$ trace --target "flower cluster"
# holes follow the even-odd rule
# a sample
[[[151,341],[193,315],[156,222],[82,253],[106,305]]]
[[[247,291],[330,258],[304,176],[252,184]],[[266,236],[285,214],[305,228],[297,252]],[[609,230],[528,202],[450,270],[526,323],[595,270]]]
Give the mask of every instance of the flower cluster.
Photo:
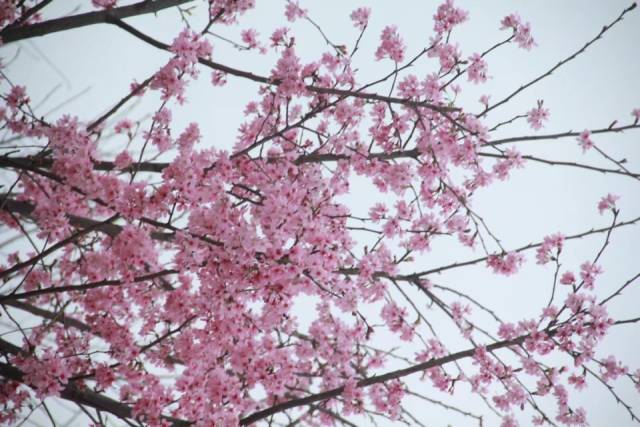
[[[549,110],[543,107],[543,101],[538,101],[537,107],[530,110],[527,114],[527,121],[534,130],[538,130],[543,127],[543,123],[549,119]]]
[[[438,34],[442,35],[452,30],[453,27],[468,20],[468,14],[465,10],[455,7],[453,0],[447,0],[439,6],[436,13],[433,17],[434,21],[434,31]]]
[[[488,68],[487,64],[479,53],[474,53],[469,59],[470,63],[467,70],[468,80],[475,83],[484,83],[487,79],[487,74]]]
[[[380,38],[381,42],[376,51],[375,56],[378,61],[384,58],[388,58],[396,62],[403,62],[405,51],[405,45],[399,34],[396,26],[386,26],[383,31]]]
[[[499,255],[490,255],[487,260],[487,265],[492,268],[494,273],[508,276],[516,273],[524,261],[524,255],[514,252],[509,252]]]
[[[115,7],[117,3],[117,0],[92,0],[92,3],[95,7],[105,9],[109,9]]]
[[[591,134],[589,130],[585,130],[580,133],[580,134],[577,139],[579,144],[583,151],[584,152],[588,151],[589,149],[593,148],[594,145],[592,140],[591,139]]]
[[[287,5],[285,11],[285,16],[289,22],[293,22],[299,18],[302,18],[306,16],[307,12],[306,10],[301,8],[298,1],[294,1],[288,0]]]
[[[616,202],[621,198],[614,194],[609,193],[601,198],[597,206],[598,210],[601,215],[607,210],[611,210],[615,211],[617,207],[616,206]]]
[[[500,29],[506,29],[511,28],[513,31],[513,36],[514,40],[521,48],[529,50],[536,45],[531,33],[530,23],[523,23],[521,17],[517,14],[510,14],[501,20],[502,28]]]
[[[351,13],[350,17],[353,22],[354,26],[362,31],[365,29],[368,24],[369,19],[371,14],[371,9],[366,7],[362,7],[355,10]]]
[[[597,361],[597,348],[614,322],[593,292],[604,269],[595,260],[560,275],[562,304],[551,301],[533,318],[505,320],[457,288],[436,283],[433,273],[485,261],[492,274],[515,275],[525,262],[524,251],[535,248],[538,265],[558,261],[566,239],[559,233],[517,250],[508,251],[473,209],[476,191],[506,179],[530,157],[512,145],[490,152],[493,123],[456,105],[470,83],[487,82],[489,55],[465,53],[450,37],[453,29],[468,19],[468,13],[447,0],[436,9],[431,45],[418,57],[434,66],[422,76],[403,66],[388,76],[392,89],[384,94],[362,83],[346,49],[319,52],[311,61],[301,54],[293,29],[275,28],[268,46],[261,44],[257,29],[242,29],[234,46],[248,55],[271,51],[276,58],[266,77],[211,62],[210,32],[182,29],[168,48],[172,56],[146,83],[134,84],[125,102],[134,96],[152,96],[144,88],[155,90],[161,105],[146,119],[110,119],[90,124],[68,114],[49,122],[34,115],[26,87],[12,84],[3,93],[0,120],[9,138],[34,141],[44,150],[18,158],[3,156],[17,182],[4,197],[0,221],[19,233],[24,218],[37,227],[36,236],[46,242],[45,251],[18,250],[2,261],[1,276],[8,290],[0,300],[26,300],[31,314],[47,319],[41,326],[24,330],[21,347],[3,358],[22,374],[25,386],[9,380],[0,383],[0,422],[11,422],[32,400],[75,393],[108,394],[125,402],[133,419],[151,426],[165,426],[173,417],[197,426],[242,424],[252,414],[309,396],[310,389],[334,396],[301,415],[300,423],[331,425],[336,416],[370,412],[400,421],[406,386],[398,377],[379,375],[399,357],[370,345],[372,339],[391,336],[419,346],[414,358],[421,376],[434,389],[453,395],[462,382],[500,414],[503,426],[517,426],[515,411],[543,396],[556,400],[556,422],[580,426],[587,421],[583,409],[570,407],[569,390],[587,387],[584,365],[596,362],[603,382],[640,377],[613,356]],[[218,86],[239,77],[259,82],[255,98],[245,105],[236,140],[227,151],[210,147],[206,130],[180,111],[190,80],[197,78],[201,66],[213,67],[211,83]],[[485,252],[471,261],[410,273],[416,259],[447,239],[465,250]],[[210,0],[208,6],[209,23],[230,25],[254,5],[254,0]],[[388,25],[383,29],[374,58],[403,62],[407,48],[396,26]],[[461,342],[470,342],[469,351],[446,347],[423,309],[440,310]],[[513,40],[526,50],[535,45],[529,25],[514,14],[503,19],[501,27],[513,29]],[[349,194],[356,179],[385,195],[348,206]],[[288,22],[315,24],[299,1],[290,0],[284,9]],[[536,131],[550,118],[541,100],[525,117]],[[362,7],[349,14],[354,26],[364,33],[372,10]],[[6,2],[0,8],[0,24],[14,21],[21,10]],[[617,218],[616,196],[609,194],[598,203],[598,211],[613,210]],[[496,338],[477,322],[484,313],[495,320]],[[546,362],[563,353],[575,364],[569,367]],[[594,146],[586,130],[577,138],[584,151]],[[93,0],[94,7],[116,8],[116,0]],[[510,354],[509,364],[498,357],[498,351]],[[489,110],[489,95],[482,95],[481,104]],[[427,299],[418,305],[410,292]],[[396,289],[409,300],[395,299]],[[538,416],[533,424],[552,421]],[[452,364],[464,358],[474,363]]]
[[[564,240],[564,236],[559,233],[544,237],[542,245],[536,250],[536,255],[537,263],[543,265],[553,260],[557,260],[563,247]]]

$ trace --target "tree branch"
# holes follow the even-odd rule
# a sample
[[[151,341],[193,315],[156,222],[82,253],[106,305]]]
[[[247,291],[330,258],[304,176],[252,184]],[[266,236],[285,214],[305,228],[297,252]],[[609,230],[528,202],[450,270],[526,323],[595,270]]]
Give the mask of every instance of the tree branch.
[[[528,141],[532,141],[564,138],[571,137],[578,137],[582,132],[567,131],[569,132],[541,135],[533,135],[513,137],[489,141],[485,141],[485,145],[495,146],[513,142]],[[640,129],[640,124],[635,123],[633,124],[616,127],[612,127],[590,130],[588,131],[592,134],[617,133],[632,129]]]
[[[622,20],[625,15],[635,9],[637,5],[635,2],[622,11],[620,15],[612,22],[608,25],[603,26],[601,30],[594,38],[589,41],[582,47],[569,56],[561,60],[557,64],[541,75],[521,86],[505,98],[482,111],[478,116],[479,117],[485,116],[490,111],[508,102],[521,92],[543,79],[551,75],[554,71],[583,53],[593,44],[602,37],[605,33]]]
[[[91,25],[103,23],[108,23],[116,19],[124,19],[130,17],[151,13],[155,13],[161,10],[192,1],[193,0],[158,0],[152,1],[146,0],[130,5],[116,8],[90,12],[71,16],[48,20],[43,22],[25,26],[9,27],[0,32],[0,37],[5,45],[9,43],[34,37],[43,36],[48,34]]]
[[[151,280],[168,275],[179,274],[179,270],[169,269],[168,269],[136,277],[129,281],[119,280],[105,280],[77,285],[73,285],[43,288],[16,294],[12,294],[0,296],[0,304],[13,301],[30,298],[47,294],[67,292],[75,292],[84,291],[97,288],[111,286],[119,286],[128,283],[136,283]]]
[[[122,230],[122,226],[111,223],[107,223],[89,218],[69,214],[65,214],[71,225],[78,228],[92,228],[92,230],[103,233],[113,238],[117,236]],[[30,217],[35,207],[31,203],[23,201],[18,201],[11,199],[6,199],[2,209],[11,212]],[[162,241],[172,241],[176,233],[150,232],[151,239]],[[0,192],[0,199],[4,199],[6,195]]]
[[[445,115],[451,120],[447,113],[452,112],[460,111],[460,108],[433,104],[422,101],[418,101],[364,92],[360,90],[348,90],[326,87],[321,87],[308,84],[305,88],[309,91],[314,93],[358,98],[400,104],[414,108],[421,107],[430,109]],[[260,83],[272,85],[278,85],[280,81],[234,68],[200,57],[197,61],[202,65],[232,75],[248,79]],[[118,19],[112,19],[110,22],[136,37],[153,46],[159,49],[170,51],[170,46],[147,35]]]
[[[80,388],[72,383],[68,383],[60,393],[60,397],[67,400],[94,408],[98,410],[108,412],[120,418],[132,418],[132,408],[127,405],[103,395],[85,388]],[[0,363],[0,376],[12,380],[19,382],[24,383],[24,373],[17,368],[7,363]],[[0,339],[0,351],[11,354],[18,354],[22,352],[20,348],[4,340]],[[179,427],[192,425],[191,422],[170,417],[163,417],[161,417],[170,422],[172,426]]]
[[[540,163],[552,166],[561,166],[578,168],[603,173],[617,174],[630,177],[636,179],[640,179],[640,174],[616,169],[603,168],[582,163],[552,160],[537,157],[530,155],[520,155],[521,159]],[[480,152],[477,156],[503,159],[507,159],[508,155],[491,153]]]
[[[446,364],[465,358],[473,356],[478,348],[474,348],[462,351],[414,365],[406,368],[393,371],[384,374],[363,379],[356,384],[358,388],[364,387],[400,378],[435,367],[439,367]],[[240,420],[240,425],[248,425],[255,422],[280,412],[300,406],[303,406],[336,397],[343,393],[345,387],[338,387],[330,390],[300,398],[287,401],[276,404],[266,409],[254,413]],[[509,340],[502,341],[486,346],[486,351],[493,351],[502,348],[522,344],[528,335]],[[554,331],[546,331],[548,335],[553,335]]]

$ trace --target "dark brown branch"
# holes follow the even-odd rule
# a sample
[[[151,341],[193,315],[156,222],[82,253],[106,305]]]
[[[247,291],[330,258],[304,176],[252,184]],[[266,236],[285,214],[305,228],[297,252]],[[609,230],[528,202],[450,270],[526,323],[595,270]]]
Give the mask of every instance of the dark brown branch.
[[[48,157],[0,157],[0,167],[31,167],[50,168],[54,160]],[[581,132],[568,131],[562,133],[539,135],[531,135],[498,139],[491,141],[486,141],[484,145],[493,146],[522,141],[532,141],[567,138],[579,136]],[[327,153],[312,153],[299,156],[295,161],[296,164],[327,162],[349,159],[352,155]],[[366,156],[372,159],[387,160],[405,158],[416,158],[420,154],[416,148],[407,150],[402,150],[386,153],[370,153]],[[121,170],[123,172],[131,172],[135,170],[143,172],[161,173],[170,164],[165,162],[139,162]],[[584,165],[537,158],[530,156],[523,156],[523,158],[544,163],[578,167],[601,172],[622,174],[637,177],[637,174],[629,174],[611,169],[605,169]],[[620,133],[626,130],[640,129],[640,124],[635,123],[629,125],[589,130],[590,134]],[[94,169],[101,171],[114,171],[116,167],[114,161],[94,161]],[[489,157],[502,157],[498,154],[480,153],[478,155]]]
[[[15,272],[32,265],[61,248],[105,224],[109,224],[120,215],[114,215],[109,218],[93,225],[82,229],[42,251],[37,255],[23,262],[20,262],[5,270],[0,273],[0,278],[6,277]]]
[[[17,27],[21,25],[53,1],[51,0],[44,0],[39,3],[25,12],[13,23],[9,26],[5,28],[12,27]]]
[[[477,348],[472,348],[443,357],[434,359],[405,368],[360,380],[357,385],[359,387],[366,387],[375,384],[383,383],[392,380],[397,379],[435,367],[439,367],[455,361],[473,356]],[[307,405],[339,396],[343,393],[345,387],[340,387],[334,389],[300,398],[287,401],[276,404],[266,409],[254,413],[240,420],[240,425],[248,425],[255,422],[280,412],[297,407]],[[522,336],[511,340],[502,341],[486,346],[486,351],[492,351],[511,346],[518,345],[524,342],[527,336]],[[546,331],[549,335],[553,335],[553,331]]]
[[[632,324],[640,322],[640,317],[635,317],[637,318],[632,318],[623,320],[619,320],[613,323],[616,325],[628,324]]]
[[[462,262],[455,263],[407,275],[399,275],[392,278],[395,280],[405,281],[448,270],[461,267],[474,265],[485,261],[489,258],[485,256]],[[564,240],[570,240],[583,238],[591,235],[610,231],[611,226],[600,228],[595,228],[579,233],[567,236]],[[14,212],[20,212],[11,208],[18,206],[22,209],[31,211],[34,208],[29,204],[25,202],[16,202],[8,199],[5,209]],[[151,237],[158,240],[169,241],[173,239],[173,233],[151,233]],[[536,242],[514,249],[515,252],[522,252],[542,246],[542,242]],[[635,224],[640,222],[640,216],[630,220],[620,222],[615,224],[614,228],[622,227]],[[354,267],[339,269],[338,274],[355,275],[359,274],[359,269]],[[100,222],[94,220],[78,217],[78,221],[85,222],[89,225]],[[390,278],[386,273],[374,273],[374,277],[385,278]],[[118,233],[121,226],[110,224],[114,229],[118,226]],[[103,231],[98,227],[95,231]]]
[[[19,301],[4,301],[2,305],[18,309],[48,320],[59,323],[67,327],[71,327],[79,330],[83,332],[89,332],[101,336],[89,326],[89,325],[77,319],[68,316],[61,312],[55,312],[44,309]],[[196,317],[192,316],[176,329],[170,330],[164,335],[148,344],[139,347],[141,354],[161,342],[165,339],[183,329],[190,322]],[[180,360],[172,356],[167,356],[167,360],[177,364],[182,363]]]
[[[482,117],[492,110],[508,102],[521,92],[543,79],[551,75],[554,71],[583,53],[593,44],[598,40],[602,38],[603,34],[605,33],[622,20],[625,15],[636,8],[637,4],[635,2],[622,11],[620,15],[612,22],[608,25],[603,26],[599,33],[594,38],[590,40],[582,47],[569,56],[563,59],[544,73],[515,90],[509,95],[500,101],[485,109],[485,110],[477,116]]]
[[[400,276],[396,277],[396,280],[410,280],[432,274],[460,267],[474,265],[488,260],[487,256],[474,259],[468,261],[455,263],[431,269],[405,276]],[[594,229],[571,235],[565,237],[565,241],[587,237],[593,234],[609,232],[611,229],[635,224],[640,222],[640,217],[637,217],[630,220],[616,223],[613,227],[610,226]],[[542,246],[543,242],[538,242],[526,245],[513,250],[513,252],[522,252]]]
[[[569,132],[557,133],[553,134],[533,135],[514,137],[494,140],[485,142],[486,145],[494,146],[508,143],[526,141],[531,141],[557,139],[571,137],[578,137],[582,132],[567,131]],[[629,125],[591,130],[588,131],[592,134],[617,133],[632,129],[640,129],[640,124],[635,123]]]
[[[637,179],[640,179],[640,174],[617,169],[602,168],[600,167],[574,162],[550,160],[529,155],[521,155],[520,157],[525,160],[541,163],[552,166],[562,166],[578,168],[603,173],[617,174]],[[484,157],[507,159],[509,157],[503,154],[485,153],[478,153],[479,156]]]
[[[357,383],[357,387],[365,387],[397,379],[435,367],[440,367],[444,365],[455,361],[473,356],[478,348],[473,348],[434,359],[405,368],[389,372],[384,374],[363,379]],[[286,410],[301,406],[309,405],[319,401],[322,401],[336,397],[340,395],[344,392],[344,387],[339,387],[327,391],[279,403],[260,411],[254,413],[240,420],[240,425],[247,425]],[[517,338],[498,342],[485,346],[487,352],[491,352],[503,348],[520,345],[528,338],[528,335],[524,335]],[[556,329],[548,329],[544,331],[548,336],[552,336],[556,333]],[[640,320],[640,318],[627,321],[620,321],[614,324],[633,323]]]
[[[132,418],[132,411],[131,407],[108,397],[85,388],[81,388],[70,382],[64,388],[60,393],[61,398],[102,411],[110,413],[120,418]],[[7,363],[0,363],[0,376],[12,380],[19,382],[24,383],[24,373],[17,368]],[[17,354],[23,352],[20,348],[4,340],[0,339],[0,351],[11,354]],[[193,424],[190,422],[170,417],[162,417],[177,427],[187,426]]]
[[[379,94],[363,92],[359,90],[348,90],[307,85],[306,89],[311,92],[321,94],[360,98],[365,99],[400,104],[414,108],[419,107],[428,108],[443,114],[450,112],[460,111],[460,108],[433,104],[421,101],[417,101],[401,98],[379,95]],[[277,80],[273,79],[230,67],[226,65],[215,62],[205,58],[198,58],[199,63],[210,68],[232,75],[248,79],[260,83],[272,85],[277,85],[281,83]],[[143,33],[118,19],[115,19],[110,22],[147,43],[159,49],[170,51],[170,46],[151,37]]]
[[[18,301],[5,301],[1,304],[25,311],[32,314],[40,317],[46,319],[58,322],[68,327],[72,327],[84,332],[90,332],[92,327],[74,318],[69,317],[61,313],[58,313],[47,310],[25,303]]]
[[[132,90],[109,110],[93,122],[87,126],[87,131],[92,131],[102,124],[106,120],[112,115],[116,112],[127,102],[132,98],[142,92],[152,81],[152,77],[149,77]]]
[[[621,295],[624,290],[630,285],[638,279],[640,278],[640,273],[637,274],[627,281],[620,287],[610,295],[598,303],[599,305],[603,305],[615,297]]]
[[[50,168],[53,163],[53,159],[49,158],[35,157],[0,157],[0,168],[4,167],[15,168]],[[321,153],[312,153],[299,156],[294,162],[298,164],[324,162],[329,162],[348,159],[354,155],[343,154]],[[130,172],[135,171],[160,173],[171,164],[170,163],[162,162],[139,162],[120,170],[122,172]],[[403,158],[416,158],[419,154],[418,149],[411,149],[385,153],[368,153],[366,158],[382,160],[387,160]],[[93,161],[94,169],[100,171],[111,171],[116,170],[115,162],[111,161]]]
[[[52,173],[34,166],[30,162],[20,163],[13,162],[11,158],[4,157],[4,161],[11,165],[10,167],[18,169],[32,172],[45,177],[59,184],[67,185],[63,179]],[[164,223],[147,217],[142,217],[138,220],[146,224],[163,229],[169,230],[173,233],[177,232],[179,229],[168,223]],[[222,246],[221,242],[215,241],[205,236],[198,235],[187,232],[189,235],[212,245],[218,246]],[[110,205],[99,198],[91,198],[90,200],[104,207],[114,210]],[[87,196],[87,194],[81,189],[76,186],[69,185],[71,190],[83,196]],[[0,272],[0,279],[6,273],[4,272]],[[113,220],[118,216],[116,215],[110,220]]]
[[[14,301],[43,295],[47,294],[67,292],[79,292],[102,287],[113,286],[120,286],[128,282],[120,280],[104,280],[100,281],[77,285],[73,285],[53,287],[44,288],[26,292],[6,295],[7,296],[0,296],[0,304],[3,304],[8,301]],[[168,275],[180,273],[178,270],[168,269],[136,277],[129,282],[134,282],[136,283],[151,280]]]
[[[83,229],[90,228],[95,231],[103,233],[111,237],[116,237],[122,230],[122,226],[111,223],[107,223],[84,217],[68,214],[66,216],[72,226]],[[13,213],[17,213],[21,215],[30,217],[35,208],[30,202],[18,201],[10,199],[6,199],[2,209]],[[174,237],[176,233],[150,232],[151,239],[162,241],[171,241]],[[4,195],[0,194],[1,199]]]
[[[91,25],[103,23],[108,23],[116,19],[124,19],[129,17],[158,12],[158,11],[192,1],[193,0],[156,0],[152,1],[146,0],[131,5],[100,11],[95,11],[71,16],[48,20],[43,22],[25,26],[7,27],[0,34],[2,41],[5,45],[9,43],[34,37],[43,36],[48,34]]]
[[[24,168],[28,167],[49,168],[53,165],[53,159],[49,157],[36,156],[32,157],[8,157],[4,156],[0,158],[0,167],[20,167]],[[122,169],[121,172],[131,172],[135,170],[143,172],[155,172],[159,173],[169,166],[169,163],[140,162],[132,164],[130,167]],[[113,161],[94,161],[93,164],[95,170],[104,171],[112,171],[117,169]]]

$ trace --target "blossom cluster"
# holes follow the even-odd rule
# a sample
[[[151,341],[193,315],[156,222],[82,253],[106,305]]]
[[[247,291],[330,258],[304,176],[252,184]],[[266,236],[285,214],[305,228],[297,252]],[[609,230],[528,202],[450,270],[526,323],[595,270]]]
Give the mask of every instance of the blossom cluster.
[[[137,421],[162,427],[173,417],[200,426],[237,424],[260,411],[307,397],[311,390],[340,391],[302,418],[303,422],[331,425],[336,414],[378,413],[393,420],[400,420],[407,386],[399,377],[376,382],[377,375],[398,360],[370,346],[372,339],[388,336],[420,347],[410,362],[424,364],[421,378],[438,391],[453,394],[462,381],[494,407],[504,426],[517,426],[515,411],[531,403],[531,396],[550,396],[556,403],[555,421],[568,425],[586,425],[585,410],[573,408],[568,389],[587,387],[582,367],[596,359],[596,350],[615,321],[594,296],[603,272],[598,260],[581,263],[579,272],[560,271],[559,257],[570,239],[559,233],[545,237],[539,244],[508,251],[472,209],[477,190],[505,180],[529,158],[513,147],[486,153],[492,138],[491,120],[455,105],[468,84],[488,81],[489,53],[466,53],[450,36],[470,15],[447,0],[434,13],[433,35],[422,53],[434,67],[422,75],[403,65],[408,50],[399,27],[386,24],[370,60],[390,59],[395,70],[390,93],[382,94],[361,83],[354,57],[337,45],[306,60],[291,28],[279,27],[272,32],[266,47],[253,27],[239,30],[241,54],[272,53],[275,59],[265,77],[218,64],[208,32],[184,28],[167,48],[171,57],[144,83],[135,83],[127,99],[155,91],[160,104],[146,121],[127,117],[90,123],[68,113],[47,121],[32,114],[28,89],[3,78],[1,125],[12,138],[33,140],[45,148],[14,162],[17,181],[0,216],[3,225],[21,231],[20,215],[37,225],[37,236],[56,257],[19,250],[1,262],[0,275],[13,292],[0,295],[0,301],[27,300],[34,313],[55,309],[43,325],[23,332],[20,350],[2,357],[22,373],[22,384],[7,380],[0,385],[1,422],[13,422],[30,401],[85,390],[117,396]],[[525,262],[524,250],[535,248],[537,264],[556,262],[562,296],[551,300],[537,319],[499,320],[493,332],[476,325],[476,315],[487,308],[451,288],[456,300],[441,298],[446,288],[428,280],[436,270],[406,274],[407,265],[446,239],[484,254],[474,262],[498,275],[515,276]],[[247,104],[231,150],[212,148],[198,122],[180,123],[179,109],[187,102],[187,86],[198,77],[202,66],[213,67],[212,87],[239,76],[260,83],[254,99]],[[454,356],[408,293],[416,291],[451,320],[461,340],[472,344],[470,370],[455,372],[447,366]],[[209,0],[209,25],[233,25],[254,6],[254,0]],[[535,45],[529,24],[513,13],[502,20],[502,29],[513,29],[512,40],[527,50]],[[347,197],[356,176],[385,196],[367,206],[350,206]],[[612,356],[600,360],[599,374],[605,383],[639,374]],[[314,23],[299,1],[288,1],[283,12],[287,22]],[[539,130],[550,117],[541,100],[525,116],[532,129]],[[362,6],[348,15],[361,37],[368,27],[371,10]],[[16,21],[20,12],[6,1],[0,8],[0,26]],[[574,367],[546,366],[544,356],[565,354],[574,360]],[[597,203],[600,214],[611,209],[617,217],[617,196],[609,194]],[[107,10],[119,7],[116,0],[92,0],[94,7]],[[516,363],[504,364],[490,346],[510,352]],[[594,146],[587,130],[577,137],[584,151]],[[486,345],[476,343],[495,331],[500,339]],[[404,305],[390,296],[397,289],[409,301]],[[480,100],[489,111],[489,95]],[[375,236],[363,245],[361,235]]]

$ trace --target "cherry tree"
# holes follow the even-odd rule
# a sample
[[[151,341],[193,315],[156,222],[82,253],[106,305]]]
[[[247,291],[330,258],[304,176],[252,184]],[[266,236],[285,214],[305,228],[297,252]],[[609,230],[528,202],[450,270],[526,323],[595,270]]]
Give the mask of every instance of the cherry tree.
[[[1,180],[0,337],[0,423],[24,423],[173,426],[433,424],[435,414],[458,425],[588,425],[592,414],[638,423],[640,359],[629,347],[638,340],[637,267],[623,255],[637,250],[633,194],[637,195],[638,148],[620,141],[640,129],[640,108],[618,108],[595,124],[589,115],[612,83],[587,88],[594,105],[582,105],[584,122],[554,124],[554,99],[571,97],[571,93],[545,93],[546,83],[567,73],[587,72],[585,63],[569,69],[626,26],[640,28],[635,4],[608,4],[609,16],[599,16],[589,38],[567,51],[538,43],[538,29],[517,12],[490,17],[494,25],[469,48],[458,39],[475,15],[453,0],[421,8],[423,34],[413,36],[374,7],[346,7],[342,3],[262,2],[251,0],[91,0],[74,7],[60,0],[1,0],[0,5]],[[91,68],[109,98],[80,92],[79,98],[90,100],[90,110],[77,109],[72,98],[50,109],[60,71],[54,62],[29,70],[20,65],[22,49],[50,40],[75,63],[91,61],[85,39],[99,29],[110,33],[123,54],[134,45],[154,54],[149,75],[127,74],[145,57],[107,58],[129,77],[126,88],[99,67]],[[552,169],[558,179],[586,180],[589,204],[550,204],[549,218],[568,208],[579,215],[562,230],[547,227],[543,218],[516,213],[518,194],[528,193],[534,204],[562,193],[558,187],[534,194],[530,185]],[[213,104],[238,120],[225,126],[233,141],[222,141],[206,120]],[[493,72],[499,61],[532,65],[530,74]],[[636,52],[616,54],[616,69],[630,68]],[[541,49],[555,60],[544,64],[535,56]],[[521,214],[507,233],[504,217]],[[331,22],[316,15],[322,8],[331,8]],[[277,12],[279,23],[261,19]]]

